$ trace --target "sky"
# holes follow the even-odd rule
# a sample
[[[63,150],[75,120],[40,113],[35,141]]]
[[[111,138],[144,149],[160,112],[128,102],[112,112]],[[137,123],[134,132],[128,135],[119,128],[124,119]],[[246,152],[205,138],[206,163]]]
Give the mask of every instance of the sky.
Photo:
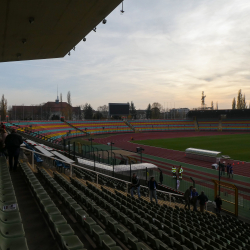
[[[133,101],[137,109],[145,109],[149,103],[158,102],[167,108],[198,108],[201,104],[201,92],[205,92],[207,105],[218,102],[219,109],[231,109],[232,98],[237,96],[239,88],[246,96],[247,103],[250,102],[250,9],[250,0],[159,0],[124,0],[124,6],[125,14],[120,14],[121,6],[117,7],[107,18],[107,24],[98,24],[96,33],[92,32],[86,37],[88,41],[77,44],[75,51],[71,51],[71,55],[60,59],[40,60],[0,63],[0,95],[4,94],[8,101],[8,105],[26,105],[37,104],[56,100],[57,84],[64,101],[66,101],[67,92],[71,91],[72,102],[74,106],[89,103],[95,109],[99,106],[110,103]]]

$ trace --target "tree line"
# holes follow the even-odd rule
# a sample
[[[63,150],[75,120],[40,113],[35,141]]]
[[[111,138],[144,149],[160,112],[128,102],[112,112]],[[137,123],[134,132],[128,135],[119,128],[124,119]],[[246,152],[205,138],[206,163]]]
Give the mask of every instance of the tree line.
[[[248,107],[247,105],[245,95],[245,93],[243,96],[241,89],[238,91],[237,100],[237,102],[235,97],[234,96],[232,103],[232,109],[245,109],[250,108],[250,103]]]

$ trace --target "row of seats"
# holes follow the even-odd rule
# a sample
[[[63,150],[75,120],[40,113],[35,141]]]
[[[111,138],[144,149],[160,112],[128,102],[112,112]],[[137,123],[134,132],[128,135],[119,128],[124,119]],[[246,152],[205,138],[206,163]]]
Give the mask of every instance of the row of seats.
[[[131,128],[127,126],[127,124],[123,121],[67,121],[67,122],[75,127],[84,131],[90,134],[94,134],[113,133],[118,133],[133,132]]]
[[[109,186],[109,187],[124,191],[126,192],[127,191],[127,187],[125,183],[124,182],[115,180],[102,175],[99,175],[98,178],[98,182],[100,185]],[[77,177],[82,178],[80,179],[88,180],[92,182],[96,182],[96,177],[97,179],[96,173],[87,171],[87,170],[82,169],[78,168],[74,168],[74,170],[73,170]]]
[[[50,197],[37,178],[31,170],[25,163],[21,163],[21,167],[28,183],[37,201],[45,215],[51,227],[53,232],[56,236],[64,250],[73,250],[71,249],[80,250],[87,250],[83,248],[84,246],[77,236],[73,234],[75,234],[73,229],[67,223],[66,219],[62,216],[60,211]],[[51,182],[51,186],[53,190],[63,195],[63,189],[60,189],[60,187],[52,178]]]
[[[82,136],[86,135],[84,133],[73,128],[69,125],[66,123],[59,121],[56,122],[52,121],[31,121],[27,122],[20,122],[6,123],[5,125],[9,127],[10,128],[14,128],[22,132],[30,133],[28,134],[35,137],[41,136],[45,136],[45,140],[51,139],[55,142],[60,142],[62,139],[62,137],[73,137]],[[68,135],[67,135],[69,131],[73,131]]]
[[[250,130],[250,120],[248,119],[225,119],[227,120],[222,120],[222,130]]]
[[[85,230],[90,234],[97,244],[97,245],[103,249],[112,250],[121,250],[120,246],[116,246],[116,242],[98,225],[97,224],[86,212],[84,216],[85,217],[81,217],[79,222],[80,222]],[[86,195],[75,187],[59,174],[58,173],[54,173],[54,177],[57,182],[68,192],[66,196],[66,198],[69,192],[88,208],[92,211],[96,205],[96,204],[86,197]],[[66,201],[68,202],[70,207],[74,207],[71,209],[77,211],[82,209],[81,207],[74,199],[70,198],[71,199]],[[70,194],[69,197],[71,197]]]
[[[159,205],[152,206],[152,203],[145,206],[145,202],[143,202],[145,207],[143,208],[142,204],[135,203],[133,199],[122,195],[118,191],[119,197],[124,196],[121,201],[115,194],[109,193],[110,198],[103,194],[100,195],[108,202],[117,206],[117,199],[121,205],[119,208],[120,211],[127,211],[128,217],[134,219],[137,223],[142,223],[144,227],[150,229],[151,233],[161,239],[162,239],[162,232],[159,232],[159,228],[163,230],[171,239],[166,244],[171,247],[176,247],[176,244],[180,244],[191,249],[249,249],[249,225],[231,217],[224,218],[213,216],[209,213],[204,214],[197,212],[192,212],[188,210],[181,209],[178,207],[174,209],[165,205],[159,209]],[[98,193],[101,193],[99,189],[91,185],[88,185]],[[78,181],[71,180],[77,185],[79,185]],[[102,190],[104,191],[109,192],[108,190],[104,189]],[[142,218],[147,220],[142,222]],[[85,187],[85,193],[88,193]],[[93,197],[95,200],[99,198]],[[138,215],[134,214],[138,211]],[[165,234],[164,239],[167,238]],[[152,237],[150,236],[152,244]],[[144,236],[145,239],[148,236]],[[194,241],[190,241],[191,238]],[[155,249],[159,249],[157,246]],[[225,225],[224,227],[220,225]]]
[[[139,249],[135,244],[138,239],[134,236],[135,235],[141,239],[153,249],[186,249],[176,240],[172,239],[162,230],[157,228],[154,224],[155,211],[161,210],[164,211],[168,208],[173,210],[173,208],[150,203],[144,200],[140,200],[125,196],[117,191],[115,194],[104,188],[102,190],[88,183],[88,188],[87,188],[76,180],[71,180],[75,185],[84,190],[85,194],[88,196],[103,208],[105,208],[111,215],[108,216],[106,212],[105,217],[99,213],[100,220],[118,235],[126,245],[128,244],[133,249]],[[121,230],[119,223],[113,219],[113,217],[123,224]],[[176,232],[176,238],[181,236]],[[132,236],[131,234],[128,230],[132,232]]]
[[[133,121],[128,121],[136,130],[143,131],[165,131],[169,130],[173,131],[184,130],[190,130],[194,131],[195,129],[194,122],[191,120],[131,120]]]
[[[120,205],[121,209],[121,204],[113,198],[107,195],[99,189],[101,194],[96,193],[91,190],[89,185],[88,187],[84,185],[79,180],[71,179],[72,184],[76,186],[80,190],[83,192],[86,197],[85,201],[85,206],[89,208],[102,223],[107,227],[128,247],[134,250],[151,250],[144,242],[139,242],[138,238],[134,236],[135,233],[130,229],[129,225],[124,222],[128,221],[132,224],[137,224],[133,220],[129,218],[124,214],[123,214],[119,208],[116,208],[114,203],[116,202],[116,205]],[[169,249],[162,241],[161,243],[161,249]],[[142,232],[146,230],[138,225],[137,225]],[[89,231],[94,226],[89,223]]]
[[[219,127],[219,120],[213,119],[199,119],[197,120],[198,126],[200,131],[205,130],[212,130],[217,131]]]
[[[120,191],[127,192],[128,188],[125,182],[110,178],[108,176],[98,175],[98,183],[101,185],[113,188],[117,190],[122,190]],[[97,174],[93,172],[90,172],[84,169],[76,168],[74,168],[73,171],[75,173],[78,178],[86,180],[92,182],[96,183],[97,181]],[[185,204],[183,203],[185,203],[182,197],[177,197],[171,196],[171,201],[175,203]],[[165,201],[170,201],[170,197],[169,194],[159,193],[156,195],[161,199]],[[141,186],[140,193],[143,196],[148,198],[149,194],[148,188],[142,187]],[[135,189],[134,192],[136,192]]]
[[[17,202],[8,167],[6,161],[4,157],[0,157],[0,216],[0,249],[2,250],[13,249],[28,250],[28,248],[22,221]],[[13,205],[17,205],[14,210]]]

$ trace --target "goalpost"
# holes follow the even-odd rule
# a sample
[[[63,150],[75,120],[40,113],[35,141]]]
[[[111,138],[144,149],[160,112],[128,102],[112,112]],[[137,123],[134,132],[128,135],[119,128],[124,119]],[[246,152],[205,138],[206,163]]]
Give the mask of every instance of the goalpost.
[[[233,214],[236,216],[238,216],[238,188],[234,185],[230,183],[225,182],[216,180],[212,180],[214,183],[214,199],[219,194],[221,197],[223,203],[222,204],[222,210]]]

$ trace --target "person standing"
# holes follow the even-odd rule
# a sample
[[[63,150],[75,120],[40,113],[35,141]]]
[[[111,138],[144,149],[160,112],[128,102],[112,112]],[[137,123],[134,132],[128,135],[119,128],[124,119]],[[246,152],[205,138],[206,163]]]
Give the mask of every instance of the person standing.
[[[173,165],[172,170],[173,178],[177,179],[176,178],[176,167],[174,166]]]
[[[134,194],[134,191],[136,188],[138,196],[140,199],[140,181],[136,174],[134,173],[132,177],[131,189],[130,191],[132,198]]]
[[[182,174],[184,170],[183,169],[181,165],[180,165],[178,170],[179,180],[182,180]]]
[[[222,204],[222,202],[221,198],[218,194],[215,200],[216,206],[216,212],[219,213],[220,213]]]
[[[5,156],[4,151],[4,146],[2,138],[0,136],[0,156],[3,156],[1,155]]]
[[[224,161],[221,165],[221,169],[220,167],[221,171],[220,175],[221,173],[221,177],[223,175],[225,175],[225,164],[224,166],[225,162]]]
[[[157,201],[156,190],[158,185],[157,182],[156,182],[154,177],[151,177],[149,182],[148,183],[150,198],[150,202],[152,202],[152,200],[153,196],[156,202],[157,205],[158,202]]]
[[[185,201],[185,207],[184,208],[186,209],[187,205],[189,210],[190,210],[190,201],[192,197],[192,194],[193,186],[190,186],[186,191],[184,195]]]
[[[230,177],[230,165],[231,164],[227,163],[227,176]]]
[[[159,178],[161,186],[163,182],[163,175],[161,169],[160,171],[160,177]]]
[[[4,129],[1,130],[1,135],[3,142],[3,144],[5,144],[5,140],[8,134],[6,130]]]
[[[205,192],[203,190],[200,195],[199,195],[197,199],[199,200],[200,204],[200,212],[204,213],[205,205],[208,200],[207,196],[203,193]]]
[[[229,175],[229,179],[231,175],[232,179],[233,177],[233,168],[231,164],[230,165],[229,172],[230,170]]]
[[[4,125],[2,121],[1,123],[1,128],[5,130],[6,130],[6,128],[5,123]]]
[[[7,160],[7,154],[5,144],[5,140],[8,134],[6,130],[2,129],[0,129],[1,131],[1,138],[0,136],[1,142],[1,148],[0,150],[1,154],[5,156]]]
[[[192,197],[193,211],[197,211],[197,205],[198,191],[197,193],[196,188],[193,188],[192,193]]]
[[[11,133],[12,134],[7,135],[6,139],[5,140],[5,147],[7,148],[9,159],[9,165],[10,171],[15,170],[16,170],[18,161],[18,159],[20,151],[20,146],[23,142],[23,141],[22,137],[17,134],[15,129],[13,129]],[[13,164],[13,158],[14,160],[14,167]]]

